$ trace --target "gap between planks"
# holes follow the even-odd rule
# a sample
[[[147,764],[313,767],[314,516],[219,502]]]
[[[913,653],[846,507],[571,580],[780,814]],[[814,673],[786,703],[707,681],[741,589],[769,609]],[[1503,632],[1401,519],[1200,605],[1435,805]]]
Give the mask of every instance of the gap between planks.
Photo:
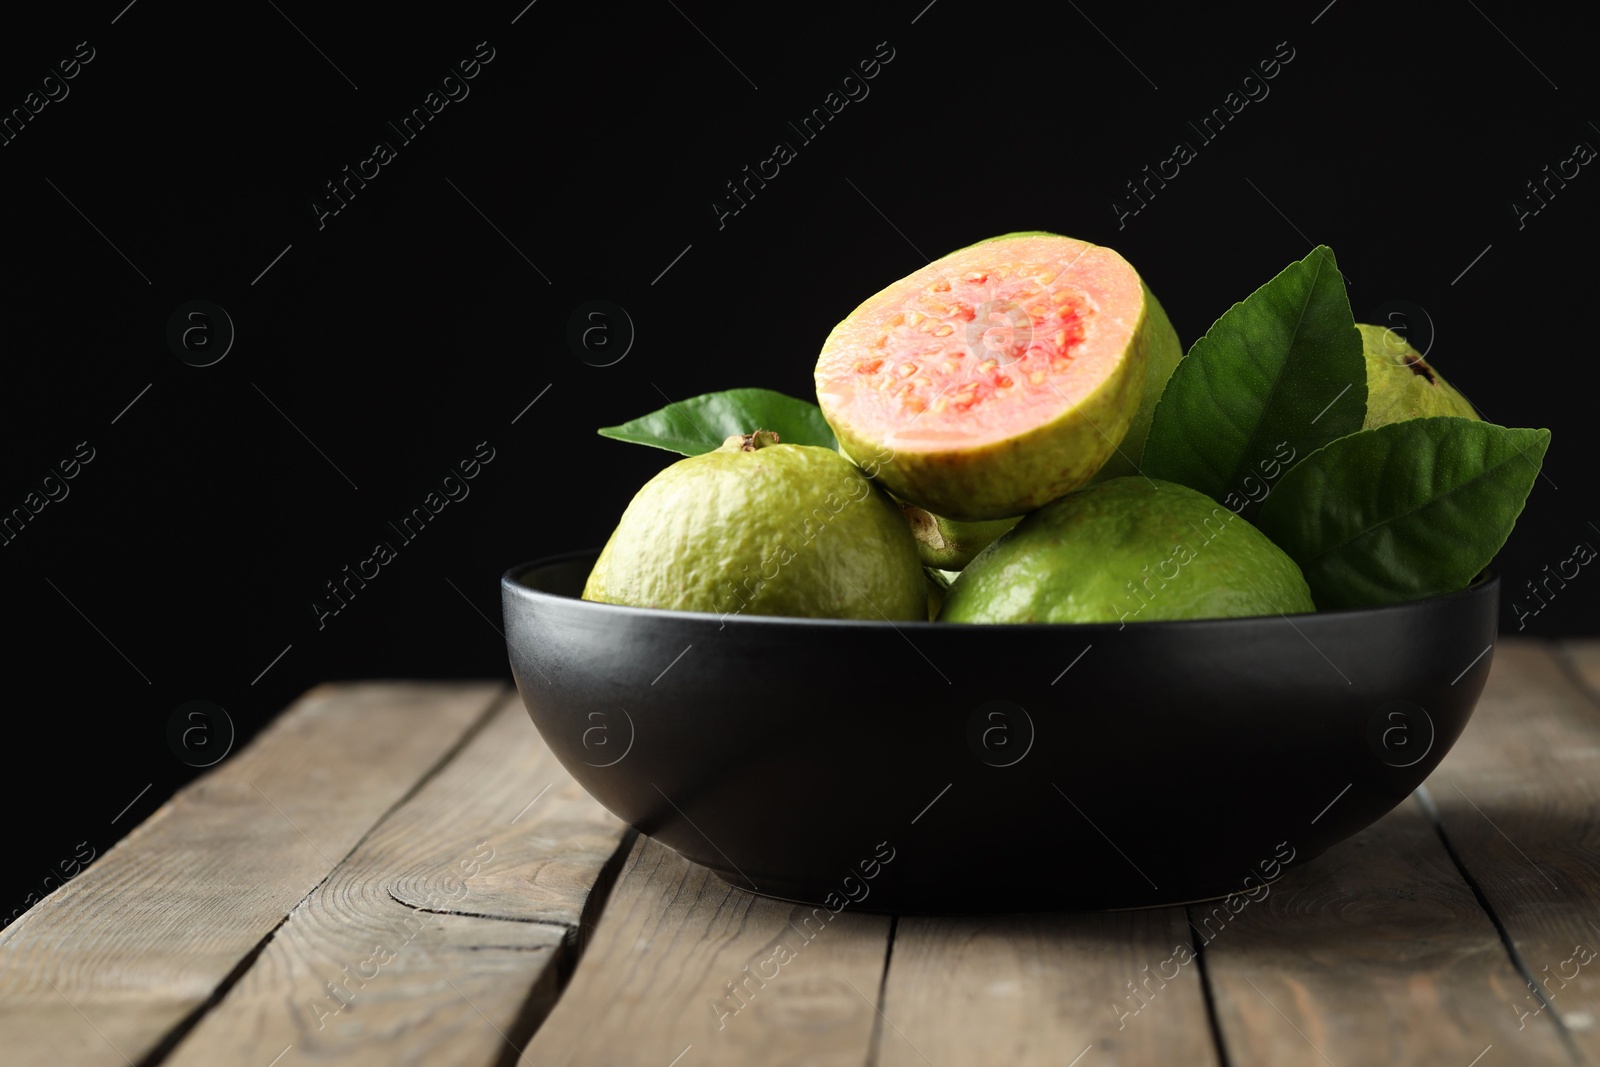
[[[503,684],[367,684],[314,687],[235,755],[180,791],[99,860],[0,934],[0,1019],[9,1064],[126,1064],[146,1057],[238,968],[291,908],[327,876],[331,856],[344,856],[504,691]],[[336,773],[342,761],[354,762],[361,772],[357,783]]]
[[[278,1067],[336,1059],[343,1064],[440,1063],[513,1063],[556,1000],[582,949],[584,933],[634,834],[570,780],[511,694],[288,917],[252,966],[162,1063],[171,1067],[269,1059],[285,1050]]]
[[[479,735],[503,708],[511,693],[502,686],[482,713],[423,774],[418,780],[381,815],[344,857],[268,932],[221,982],[208,998],[168,1033],[139,1063],[137,1067],[153,1067],[168,1062],[168,1057],[210,1011],[220,1003],[254,965],[284,925],[349,860],[394,813],[412,799],[450,763]]]
[[[1427,793],[1438,832],[1499,927],[1524,984],[1503,1009],[1530,1030],[1536,1025],[1556,1032],[1574,1064],[1600,1063],[1600,850],[1600,640],[1545,642],[1502,638],[1481,704],[1461,740],[1430,779]]]
[[[551,1064],[620,1060],[705,1065],[744,1063],[759,1049],[766,1062],[797,1063],[816,1058],[889,1066],[989,1061],[1040,1065],[1175,1062],[1232,1066],[1401,1062],[1463,1067],[1490,1048],[1519,1064],[1569,1064],[1576,1058],[1550,1019],[1519,1019],[1514,1004],[1525,983],[1495,925],[1500,915],[1483,904],[1418,800],[1407,800],[1377,823],[1272,885],[1270,893],[1236,913],[1216,903],[1133,912],[969,917],[900,917],[842,913],[811,939],[795,932],[813,910],[743,893],[647,839],[637,842],[583,964],[521,1062]],[[1515,665],[1543,650],[1506,641],[1477,715],[1436,777],[1454,775],[1470,791],[1524,757],[1517,748],[1561,748],[1526,735],[1513,747],[1501,735],[1553,700],[1540,678],[1518,677]],[[761,971],[785,943],[804,949]],[[1593,716],[1561,725],[1584,731],[1594,732]]]
[[[578,1062],[559,1052],[624,1053],[642,1035],[666,1045],[664,1063],[693,1049],[693,1063],[739,1062],[778,1039],[799,1058],[829,1050],[873,1064],[945,1062],[961,1041],[989,1037],[983,1056],[1003,1049],[1015,1063],[1093,1064],[1142,1062],[1141,1044],[1167,1058],[1173,1039],[1196,1042],[1188,1063],[1358,1063],[1374,1045],[1339,1028],[1340,956],[1386,938],[1422,970],[1410,985],[1380,967],[1356,991],[1357,1021],[1389,1020],[1387,1054],[1454,1054],[1480,1036],[1518,1063],[1592,1062],[1594,1031],[1562,1025],[1557,1012],[1595,1003],[1595,980],[1585,971],[1520,1020],[1513,999],[1529,977],[1570,958],[1570,937],[1583,935],[1581,915],[1596,912],[1600,735],[1594,694],[1579,683],[1600,676],[1600,643],[1582,643],[1562,653],[1504,638],[1477,714],[1431,781],[1438,821],[1413,800],[1324,856],[1234,920],[1214,944],[1195,944],[1207,973],[1155,987],[1160,994],[1118,1030],[1104,1004],[1170,954],[1175,935],[1194,941],[1185,910],[961,919],[852,917],[784,970],[781,986],[751,984],[744,971],[801,909],[735,890],[645,838],[630,842],[620,830],[590,879],[593,889],[565,923],[513,910],[527,887],[479,886],[497,906],[438,916],[437,951],[444,952],[478,922],[557,926],[563,946],[594,924],[610,870],[617,879],[582,966],[545,966],[517,1004],[489,988],[490,1012],[436,998],[432,1032],[468,1035],[471,1048],[491,1047],[481,1062]],[[267,964],[289,970],[317,957],[302,935],[324,933],[308,903],[336,880],[392,862],[408,816],[427,823],[459,783],[438,784],[485,741],[499,705],[479,715],[450,750],[388,808],[293,912],[190,1035],[196,1051],[207,1027],[252,1033],[261,1011],[248,988]],[[689,971],[658,956],[646,961],[660,980],[650,992],[626,984],[653,932],[689,954]],[[1432,995],[1459,1023],[1458,1041],[1434,1044],[1405,1007]],[[741,1037],[719,1041],[714,995],[744,978],[749,1006],[720,1020]],[[1416,933],[1434,926],[1454,930],[1464,919],[1474,932],[1440,958]],[[413,906],[432,884],[422,868],[386,903]],[[1376,848],[1386,856],[1382,870],[1366,853]],[[408,978],[437,984],[421,967]]]
[[[495,684],[361,683],[321,686],[305,695],[233,758],[183,790],[98,862],[0,935],[0,1017],[8,1063],[91,1064],[255,1062],[290,1067],[307,1055],[350,1053],[346,1063],[416,1062],[419,1049],[446,1063],[469,1051],[482,1063],[514,1061],[509,1038],[524,1044],[553,999],[599,903],[633,834],[574,784],[547,749],[508,686]],[[372,934],[386,921],[397,952],[377,965]],[[340,981],[343,1000],[327,986]]]

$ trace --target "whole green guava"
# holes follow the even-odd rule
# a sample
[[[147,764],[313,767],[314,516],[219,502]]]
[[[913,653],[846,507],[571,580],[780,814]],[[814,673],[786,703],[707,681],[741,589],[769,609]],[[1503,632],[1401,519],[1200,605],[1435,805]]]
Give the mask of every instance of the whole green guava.
[[[930,566],[925,566],[924,571],[927,594],[927,619],[934,622],[938,617],[952,581],[946,572]]]
[[[1363,430],[1417,417],[1450,416],[1480,419],[1473,406],[1412,348],[1403,336],[1385,327],[1358,323],[1357,328],[1362,337],[1368,389],[1366,414]]]
[[[828,448],[781,444],[776,433],[759,431],[730,437],[715,451],[679,460],[656,475],[633,498],[597,560],[584,589],[583,599],[625,605],[716,613],[862,619],[927,620],[928,589],[916,545],[898,507],[847,459]]]
[[[1288,614],[1315,610],[1309,588],[1293,560],[1245,520],[1199,492],[1177,484],[1140,477],[1126,477],[1095,484],[1062,497],[1027,516],[970,563],[951,586],[939,619],[946,622],[1127,622]]]
[[[916,542],[919,554],[925,567],[938,571],[957,572],[983,549],[1019,522],[1022,516],[967,522],[945,518],[890,495],[901,509]],[[854,463],[846,449],[841,444],[836,448],[840,455]],[[877,465],[873,464],[866,469],[867,477],[876,477]]]

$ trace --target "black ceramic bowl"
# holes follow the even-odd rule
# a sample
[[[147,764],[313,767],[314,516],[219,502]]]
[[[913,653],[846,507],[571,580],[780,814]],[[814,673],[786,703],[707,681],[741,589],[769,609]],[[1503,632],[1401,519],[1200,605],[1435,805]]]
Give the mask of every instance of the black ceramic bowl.
[[[1382,608],[1242,619],[1142,623],[985,625],[722,616],[597,604],[577,599],[596,554],[588,551],[516,567],[501,580],[510,665],[533,722],[570,773],[611,812],[730,882],[761,893],[824,906],[907,912],[975,912],[1136,907],[1248,894],[1380,818],[1422,782],[1462,732],[1486,680],[1496,633],[1499,581],[1487,574],[1466,591]]]

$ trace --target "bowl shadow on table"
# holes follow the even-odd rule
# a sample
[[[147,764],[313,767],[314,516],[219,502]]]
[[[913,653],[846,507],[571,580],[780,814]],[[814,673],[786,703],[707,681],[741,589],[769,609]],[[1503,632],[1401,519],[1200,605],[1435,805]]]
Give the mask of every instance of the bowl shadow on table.
[[[595,555],[587,551],[515,568],[501,582],[508,649],[516,682],[535,725],[573,777],[619,817],[738,886],[792,901],[870,911],[937,914],[1146,907],[1219,897],[1282,875],[1287,852],[1300,865],[1400,804],[1437,764],[1463,729],[1489,672],[1499,581],[1488,575],[1463,592],[1377,609],[1241,619],[1115,624],[992,626],[733,617],[594,604],[576,599]]]
[[[1435,780],[1426,791],[1312,859],[1300,857],[1264,890],[1191,903],[1183,912],[1184,936],[1189,947],[1220,948],[1259,967],[1272,965],[1292,974],[1324,967],[1332,974],[1357,962],[1405,981],[1463,951],[1486,952],[1497,958],[1502,952],[1496,917],[1479,887],[1491,880],[1518,902],[1568,903],[1559,883],[1561,856],[1587,866],[1593,855],[1585,846],[1594,833],[1594,822],[1578,813],[1555,813],[1540,804],[1490,803],[1475,809],[1463,801],[1441,819],[1433,801],[1448,784]],[[1517,826],[1515,843],[1502,836],[1495,826]]]

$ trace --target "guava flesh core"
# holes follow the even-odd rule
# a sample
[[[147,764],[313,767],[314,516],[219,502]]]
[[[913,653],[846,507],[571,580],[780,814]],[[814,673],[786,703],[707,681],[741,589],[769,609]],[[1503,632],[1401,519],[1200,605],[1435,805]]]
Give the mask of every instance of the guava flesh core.
[[[1134,622],[1303,613],[1315,610],[1309,589],[1296,563],[1252,525],[1203,494],[1178,484],[1129,476],[1089,486],[1039,509],[974,559],[952,584],[939,619],[946,622]]]
[[[1181,343],[1164,310],[1146,284],[1145,294],[1151,320],[1147,335],[1148,349],[1145,380],[1138,409],[1121,444],[1091,481],[1099,482],[1138,473],[1143,449],[1153,417],[1154,410],[1167,383],[1184,353]],[[1025,231],[988,239],[994,241],[1027,236],[1053,236],[1043,231]]]
[[[1368,388],[1367,406],[1363,429],[1417,417],[1451,416],[1480,419],[1472,405],[1411,347],[1403,336],[1385,327],[1358,323],[1357,328],[1362,337]]]
[[[1115,452],[1136,414],[1145,383],[1148,354],[1158,332],[1172,332],[1131,265],[1110,249],[1054,234],[1016,234],[979,243],[941,258],[872,296],[833,329],[823,346],[814,374],[819,404],[841,445],[898,497],[951,520],[976,521],[1019,516],[1087,482]]]
[[[720,449],[675,462],[652,478],[633,498],[590,573],[582,599],[624,605],[716,613],[910,621],[928,619],[927,581],[910,531],[898,507],[848,460],[829,449],[777,443],[777,434],[763,432],[730,437]]]

